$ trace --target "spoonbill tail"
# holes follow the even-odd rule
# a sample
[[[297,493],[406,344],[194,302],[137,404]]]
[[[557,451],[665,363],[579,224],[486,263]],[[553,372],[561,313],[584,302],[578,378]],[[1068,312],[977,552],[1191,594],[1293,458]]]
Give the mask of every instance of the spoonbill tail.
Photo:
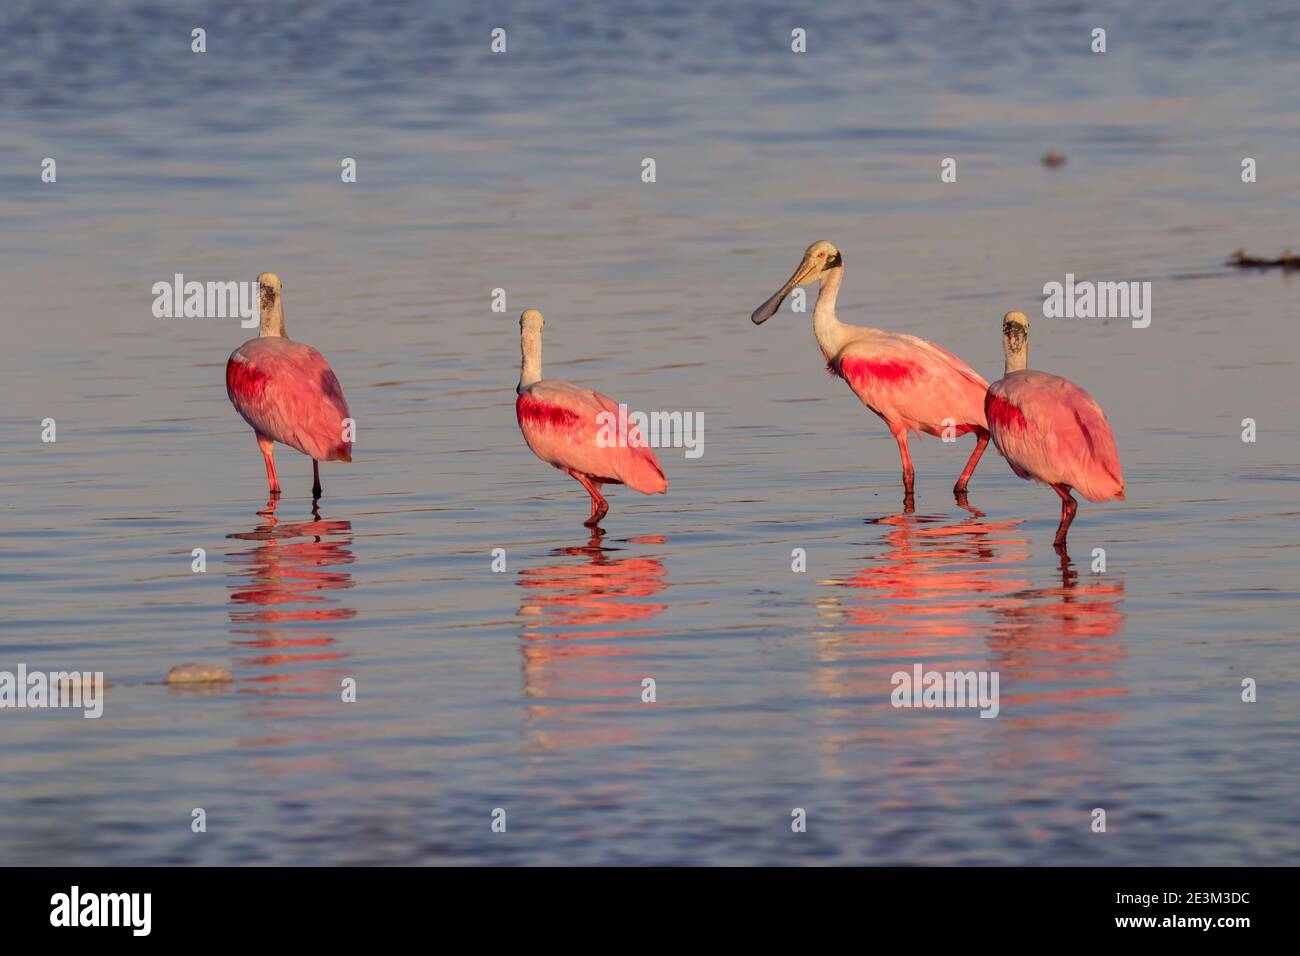
[[[795,287],[819,280],[819,295],[813,314],[813,331],[831,374],[843,378],[864,404],[884,420],[897,442],[903,470],[906,509],[913,506],[914,471],[908,447],[908,431],[953,437],[971,432],[976,436],[976,444],[953,490],[959,502],[965,497],[971,476],[989,440],[984,408],[987,382],[963,361],[933,344],[918,337],[840,323],[834,310],[844,271],[842,256],[832,243],[822,240],[809,245],[798,268],[784,286],[750,316],[757,326],[772,316]]]
[[[340,383],[322,355],[315,349],[285,337],[281,280],[269,271],[258,276],[260,324],[258,337],[245,342],[230,355],[226,371],[227,393],[236,410],[253,429],[264,458],[270,495],[274,497],[281,493],[273,458],[273,442],[278,441],[313,458],[313,498],[321,496],[319,461],[336,460],[351,461],[352,439],[345,431],[345,420],[351,417]]]
[[[544,324],[543,314],[534,309],[524,311],[520,319],[522,364],[516,404],[517,421],[525,440],[535,455],[579,481],[591,496],[591,515],[584,525],[595,528],[608,512],[609,504],[599,491],[601,484],[624,484],[644,494],[666,493],[668,483],[655,456],[635,425],[629,425],[625,442],[604,440],[610,436],[610,427],[596,418],[603,411],[619,419],[619,405],[603,394],[563,381],[541,379],[541,335]]]
[[[1003,341],[1006,375],[989,387],[985,405],[989,429],[996,447],[1019,477],[1039,481],[1052,487],[1062,500],[1061,517],[1054,543],[1059,550],[1065,548],[1067,532],[1079,506],[1070,491],[1075,490],[1093,502],[1124,498],[1124,481],[1112,431],[1101,408],[1082,388],[1061,377],[1028,368],[1028,320],[1022,312],[1011,311],[1003,318]]]

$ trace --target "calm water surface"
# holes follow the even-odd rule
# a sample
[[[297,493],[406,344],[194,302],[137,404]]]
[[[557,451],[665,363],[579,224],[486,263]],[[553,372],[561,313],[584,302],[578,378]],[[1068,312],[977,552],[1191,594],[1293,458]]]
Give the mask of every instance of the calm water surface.
[[[1300,13],[1292,4],[986,4],[925,13],[887,4],[751,5],[745,12],[669,1],[619,13],[536,3],[456,5],[41,3],[17,0],[0,11],[0,277],[4,292],[0,668],[104,670],[111,685],[100,721],[69,711],[0,711],[0,862],[25,864],[462,863],[1282,864],[1298,862],[1300,447],[1295,280],[1221,266],[1235,247],[1271,255],[1297,243]],[[970,446],[916,443],[917,511],[902,515],[896,447],[877,419],[825,373],[806,317],[784,312],[760,329],[747,320],[817,237],[836,241],[847,263],[840,318],[934,338],[992,379],[1001,375],[1000,316],[1011,307],[1039,316],[1042,283],[1076,277],[1153,282],[1153,324],[1035,318],[1032,363],[1084,385],[1108,410],[1128,480],[1128,501],[1082,507],[1064,564],[1051,549],[1058,500],[987,455],[963,510],[948,492]],[[234,320],[154,319],[150,286],[163,278],[249,279],[266,269],[284,277],[288,331],[330,358],[360,425],[355,463],[323,466],[325,496],[313,511],[308,460],[281,448],[283,499],[269,505],[255,439],[224,396],[224,361],[247,334]],[[663,449],[668,498],[614,491],[604,535],[588,533],[583,490],[530,455],[513,420],[520,309],[546,311],[545,369],[640,408],[702,412],[704,457]],[[914,665],[1000,672],[1001,716],[891,708],[889,677]],[[191,660],[229,668],[232,685],[186,692],[159,683],[170,666]],[[1108,27],[1108,54],[1087,52],[1092,27]],[[792,27],[808,29],[809,54],[788,53]],[[494,26],[508,28],[508,55],[487,52]],[[1036,161],[1052,145],[1070,161],[1052,172]],[[208,29],[208,54],[188,52],[194,25]],[[1241,157],[1258,160],[1259,183],[1240,183]],[[1259,680],[1259,703],[1240,702],[1241,678]],[[43,157],[57,158],[58,184],[38,181]],[[343,156],[358,160],[357,184],[338,181]],[[938,182],[945,156],[958,159],[958,182]],[[791,808],[807,809],[808,833],[791,833]],[[1090,832],[1092,808],[1107,808],[1108,832]],[[508,811],[508,833],[489,832],[494,807]],[[44,417],[57,419],[57,444],[39,442]],[[658,183],[640,183],[644,156],[656,158]],[[508,313],[490,312],[492,289],[507,290]],[[207,833],[190,832],[194,807],[207,810]],[[658,703],[641,703],[644,677],[656,679]],[[1245,417],[1258,421],[1257,443],[1239,440]],[[506,549],[507,573],[491,572],[492,549]],[[791,572],[792,549],[807,551],[807,573]]]

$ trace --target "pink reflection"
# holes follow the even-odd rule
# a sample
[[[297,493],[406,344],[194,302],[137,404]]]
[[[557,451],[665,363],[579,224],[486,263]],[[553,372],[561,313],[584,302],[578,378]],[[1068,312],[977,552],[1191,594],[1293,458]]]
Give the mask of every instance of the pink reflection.
[[[328,693],[333,701],[345,670],[318,666],[347,658],[350,654],[334,649],[338,638],[316,625],[355,618],[355,609],[339,606],[333,593],[353,587],[352,574],[342,569],[353,562],[351,521],[321,520],[317,502],[313,502],[312,520],[293,523],[280,521],[275,514],[279,501],[273,498],[259,514],[265,520],[250,532],[231,533],[228,537],[253,543],[252,548],[228,555],[238,566],[228,573],[241,581],[231,585],[230,619],[236,646],[251,652],[235,664],[265,671],[244,679],[246,692],[265,695]],[[289,709],[296,718],[304,715],[298,701]]]
[[[954,524],[939,516],[902,514],[880,519],[872,524],[886,529],[883,540],[888,550],[845,580],[825,582],[873,592],[871,599],[851,598],[844,609],[850,621],[879,631],[886,643],[898,644],[900,653],[911,653],[916,644],[932,639],[942,648],[945,638],[975,635],[989,601],[1029,582],[1016,567],[1029,557],[1028,541],[1014,531],[1020,520],[989,522],[976,511]]]
[[[1126,696],[1127,690],[1119,686],[1121,662],[1125,659],[1124,644],[1109,639],[1121,631],[1126,618],[1122,607],[1125,583],[1117,578],[1089,573],[1081,575],[1067,555],[1061,554],[1059,572],[1062,583],[1017,591],[1014,601],[995,608],[989,646],[995,657],[995,667],[1015,680],[1003,686],[1002,699],[1015,712],[1017,706],[1045,700],[1062,704],[1097,698]],[[1036,718],[1015,718],[1027,724],[1040,725],[1060,722],[1059,713]],[[1104,722],[1114,717],[1109,707],[1106,713],[1089,712]]]
[[[517,582],[524,591],[520,611],[525,692],[529,698],[535,743],[542,747],[577,746],[630,742],[630,735],[591,720],[589,712],[624,706],[642,706],[638,690],[645,671],[634,662],[647,649],[635,640],[663,633],[646,625],[668,605],[648,600],[666,589],[666,571],[659,559],[651,557],[613,557],[621,549],[600,544],[604,532],[595,528],[587,545],[559,549],[552,553],[567,559],[548,566],[521,570]],[[626,544],[660,544],[667,540],[658,536],[631,539]],[[582,715],[569,726],[563,726],[572,715]]]
[[[1049,572],[1018,527],[1022,520],[990,521],[975,511],[956,522],[944,516],[901,514],[872,523],[883,530],[884,552],[869,558],[847,578],[822,581],[832,589],[818,601],[819,612],[831,627],[819,636],[821,659],[845,666],[822,668],[817,680],[820,691],[832,697],[862,696],[872,710],[892,710],[888,698],[891,674],[917,661],[937,670],[996,670],[1000,673],[1001,718],[1005,722],[1028,720],[1016,714],[1018,706],[1047,701],[1056,708],[1034,722],[1080,724],[1114,719],[1113,707],[1098,707],[1095,700],[1123,696],[1117,664],[1124,659],[1123,643],[1110,640],[1124,628],[1123,580],[1100,575],[1080,575],[1067,556],[1061,556],[1059,568]],[[939,725],[925,721],[890,721],[890,733],[928,735]]]

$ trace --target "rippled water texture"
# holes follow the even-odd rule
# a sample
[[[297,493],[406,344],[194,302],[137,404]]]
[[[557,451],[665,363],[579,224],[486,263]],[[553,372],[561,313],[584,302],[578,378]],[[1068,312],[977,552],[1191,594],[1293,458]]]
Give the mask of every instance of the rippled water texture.
[[[1296,278],[1224,267],[1234,248],[1272,256],[1297,243],[1300,13],[1292,2],[906,6],[880,3],[567,5],[10,3],[0,8],[0,282],[4,290],[0,668],[103,670],[110,684],[101,720],[66,711],[0,710],[0,862],[29,864],[450,863],[1296,864],[1298,853],[1297,345]],[[825,372],[806,317],[785,310],[758,329],[748,319],[817,237],[835,241],[847,264],[839,317],[937,340],[992,380],[1001,374],[1000,316],[1015,307],[1034,316],[1032,365],[1076,380],[1107,409],[1128,481],[1128,501],[1082,505],[1064,564],[1050,546],[1060,506],[1050,490],[1018,480],[991,450],[960,509],[949,491],[970,443],[916,442],[917,511],[902,514],[896,447],[879,420]],[[154,319],[151,286],[162,279],[250,280],[265,269],[282,275],[288,333],[321,349],[339,376],[359,426],[354,462],[323,465],[324,498],[313,512],[308,459],[281,448],[282,500],[269,504],[258,446],[224,395],[225,358],[249,334],[232,319]],[[546,312],[545,370],[640,408],[703,413],[704,456],[662,449],[667,498],[613,488],[603,536],[582,528],[588,504],[580,486],[531,456],[514,421],[522,308]],[[1065,277],[1152,282],[1153,323],[1041,318],[1042,285]],[[999,673],[1000,714],[892,708],[890,675],[914,666]],[[228,668],[231,684],[177,690],[160,679],[184,661]],[[1108,28],[1108,53],[1088,52],[1095,26]],[[358,183],[340,183],[341,158],[357,159]],[[808,54],[790,53],[792,28],[807,29]],[[487,49],[496,26],[507,28],[508,54]],[[193,27],[207,29],[207,54],[189,52]],[[939,182],[942,158],[958,160],[957,183]],[[1037,162],[1053,146],[1069,158],[1058,170]],[[1244,156],[1258,161],[1259,182],[1240,182]],[[45,156],[57,159],[57,184],[38,178]],[[57,420],[57,443],[40,442],[42,419]],[[657,183],[641,183],[642,158],[656,159]],[[1245,677],[1258,680],[1258,703],[1241,702]],[[807,833],[791,832],[794,807],[807,810]]]

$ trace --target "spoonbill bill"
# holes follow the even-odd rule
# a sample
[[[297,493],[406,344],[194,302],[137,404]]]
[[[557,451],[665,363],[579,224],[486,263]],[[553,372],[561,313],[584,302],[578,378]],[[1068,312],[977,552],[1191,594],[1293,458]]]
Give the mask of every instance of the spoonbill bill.
[[[954,438],[969,432],[976,436],[976,444],[953,490],[960,504],[966,494],[971,476],[989,441],[984,409],[987,382],[964,362],[932,343],[915,336],[844,324],[836,317],[835,306],[844,271],[842,255],[832,243],[821,239],[808,247],[798,268],[784,286],[752,313],[751,319],[756,326],[771,318],[793,288],[818,280],[819,294],[813,313],[813,329],[830,374],[844,379],[860,400],[886,423],[897,442],[902,463],[906,510],[913,507],[914,471],[908,447],[908,432]]]
[[[609,504],[600,491],[601,484],[624,484],[644,494],[666,494],[668,483],[655,456],[634,424],[629,426],[626,441],[608,441],[610,427],[597,419],[603,411],[618,419],[619,405],[601,393],[565,381],[541,379],[541,340],[545,317],[536,309],[524,310],[520,319],[522,364],[516,403],[518,425],[532,453],[580,482],[591,497],[591,515],[584,525],[595,528],[608,512]]]
[[[1124,498],[1124,482],[1114,437],[1103,411],[1085,390],[1064,378],[1028,368],[1028,320],[1022,312],[1011,311],[1003,318],[1003,343],[1005,358],[1005,375],[989,387],[985,404],[988,427],[996,447],[1019,478],[1036,480],[1053,488],[1062,500],[1061,517],[1054,543],[1059,551],[1065,548],[1068,530],[1079,506],[1070,491],[1075,490],[1093,502]]]
[[[319,462],[333,460],[351,461],[352,440],[349,409],[337,377],[321,354],[313,348],[287,338],[284,323],[281,279],[268,271],[258,276],[260,325],[258,337],[245,342],[230,355],[226,371],[227,393],[232,404],[254,431],[265,462],[269,491],[273,498],[282,494],[273,459],[273,444],[277,441],[313,458],[313,498],[321,497]]]

